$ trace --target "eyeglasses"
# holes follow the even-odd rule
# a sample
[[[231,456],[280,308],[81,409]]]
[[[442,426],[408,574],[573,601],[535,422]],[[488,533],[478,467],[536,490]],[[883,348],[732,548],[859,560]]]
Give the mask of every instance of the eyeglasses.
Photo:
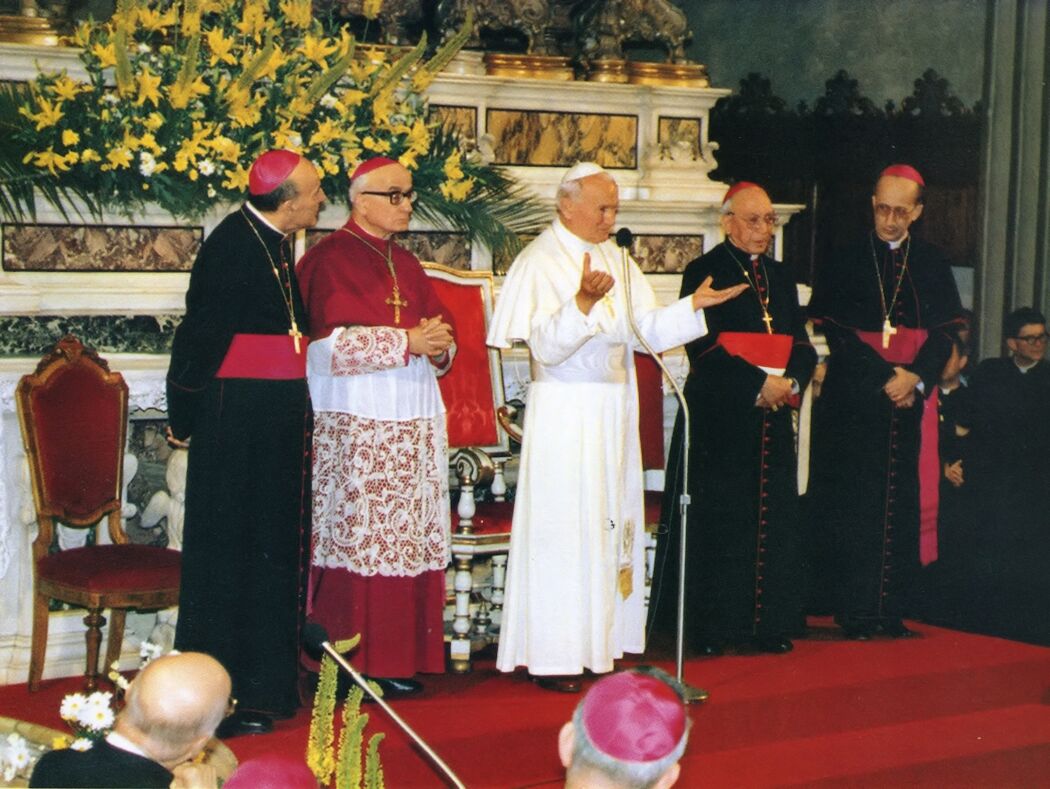
[[[1034,335],[1021,335],[1016,337],[1017,340],[1033,345],[1046,342],[1048,339],[1048,334],[1046,332]]]
[[[406,191],[397,190],[387,191],[362,191],[361,194],[386,197],[389,201],[391,205],[396,206],[400,204],[403,200],[414,201],[416,194],[414,189],[410,189]]]
[[[915,209],[915,206],[907,208],[900,206],[892,206],[882,203],[875,204],[875,213],[881,218],[885,219],[891,217],[898,221],[902,221],[908,218]]]
[[[762,230],[767,226],[775,228],[781,226],[781,218],[776,214],[768,214],[764,216],[757,215],[749,217],[740,217],[740,220],[750,229],[756,231]],[[732,216],[740,216],[733,212],[727,212]]]

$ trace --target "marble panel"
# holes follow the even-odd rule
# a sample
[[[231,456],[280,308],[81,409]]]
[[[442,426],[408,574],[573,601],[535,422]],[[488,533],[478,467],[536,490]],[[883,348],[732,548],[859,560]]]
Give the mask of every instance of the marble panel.
[[[478,108],[470,106],[461,106],[439,105],[433,104],[429,107],[431,119],[438,122],[443,126],[454,130],[466,139],[473,140],[478,139]]]
[[[109,353],[169,354],[174,331],[181,319],[180,314],[123,316],[114,315],[72,316],[0,316],[0,356],[16,356],[41,357],[50,350],[59,339],[67,334],[75,334],[84,344],[94,348],[104,355]]]
[[[396,239],[397,243],[417,256],[420,260],[439,263],[449,267],[464,270],[471,270],[471,253],[470,246],[465,236],[459,233],[438,231],[409,231],[398,235]],[[314,229],[306,232],[306,247],[309,248],[333,231],[329,229]]]
[[[681,273],[687,264],[703,253],[704,235],[636,235],[632,254],[644,273],[663,274]]]
[[[529,110],[490,109],[487,113],[486,129],[494,139],[495,165],[568,166],[580,160],[594,161],[607,168],[618,169],[635,169],[638,164],[638,121],[637,116],[589,113],[548,112]]]
[[[695,117],[670,117],[660,116],[658,124],[658,143],[663,154],[672,156],[684,154],[693,159],[699,157],[703,141],[702,134],[702,119]]]
[[[41,224],[6,224],[2,225],[3,241],[3,269],[10,271],[130,271],[173,272],[190,271],[203,237],[203,228],[119,226],[113,225],[80,226]]]

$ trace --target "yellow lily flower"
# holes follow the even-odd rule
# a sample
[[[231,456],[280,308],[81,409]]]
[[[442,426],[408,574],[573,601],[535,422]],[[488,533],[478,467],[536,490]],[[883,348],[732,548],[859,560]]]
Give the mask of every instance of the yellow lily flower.
[[[236,191],[242,191],[248,186],[248,170],[239,165],[221,184],[224,188]]]
[[[281,0],[279,7],[287,22],[291,25],[298,28],[305,29],[309,27],[312,21],[312,5],[310,0]]]
[[[156,131],[164,125],[165,121],[164,115],[159,112],[155,111],[146,116],[148,117],[142,122],[146,128],[151,131]]]
[[[166,12],[162,12],[157,9],[147,7],[138,9],[138,21],[141,27],[151,32],[155,32],[162,31],[175,24],[178,19],[176,8],[169,8]]]
[[[257,41],[261,39],[261,34],[266,26],[266,10],[265,5],[257,0],[249,0],[244,7],[241,20],[234,25],[243,35],[251,37]]]
[[[234,65],[237,61],[231,51],[235,43],[233,39],[225,37],[221,28],[217,27],[208,31],[205,35],[206,42],[211,53],[209,65],[213,67],[220,61],[229,65]]]
[[[104,170],[127,169],[131,167],[132,157],[131,152],[122,146],[109,150],[106,155],[107,164],[103,164],[100,169]]]
[[[457,149],[447,157],[443,167],[443,171],[447,178],[454,181],[458,181],[465,176],[461,168],[461,152]]]
[[[99,60],[99,68],[108,68],[116,65],[115,44],[111,43],[105,45],[98,43],[91,48],[91,54]]]
[[[340,131],[330,119],[326,119],[318,125],[317,129],[310,138],[309,146],[321,146],[338,138]]]
[[[175,83],[168,88],[168,95],[171,106],[176,109],[182,109],[189,105],[192,100],[198,96],[206,96],[211,90],[200,75],[191,82],[187,84]]]
[[[138,96],[134,103],[137,106],[142,106],[148,101],[152,103],[155,107],[159,106],[161,96],[159,90],[162,79],[159,75],[153,75],[147,67],[137,76],[138,90]]]
[[[77,95],[82,92],[88,92],[92,90],[91,86],[83,82],[69,78],[67,75],[61,75],[51,86],[51,90],[55,96],[63,100],[72,100]]]
[[[80,139],[80,135],[75,131],[71,129],[67,129],[63,131],[61,139],[62,140],[62,144],[68,147],[76,145]]]
[[[331,40],[324,37],[316,37],[310,34],[306,35],[302,45],[302,55],[309,60],[322,66],[327,65],[326,60],[327,56],[336,51],[337,47]]]
[[[382,5],[382,0],[363,0],[361,14],[368,19],[373,21],[377,17]]]
[[[462,202],[469,194],[473,188],[475,179],[469,178],[460,181],[452,182],[447,181],[441,184],[440,189],[443,195],[448,199],[454,202]]]
[[[356,89],[347,89],[339,95],[339,100],[345,107],[350,108],[359,106],[367,96],[366,92]]]
[[[40,111],[36,113],[32,113],[27,107],[21,107],[18,112],[36,123],[36,130],[39,131],[54,125],[64,116],[62,109],[63,104],[60,100],[53,103],[49,100],[39,96],[36,101]]]
[[[101,157],[96,150],[88,148],[80,152],[80,159],[81,163],[87,163],[95,161],[101,161]]]
[[[23,163],[27,163],[31,160],[35,166],[47,170],[53,175],[58,175],[59,171],[65,172],[69,170],[71,165],[77,162],[79,155],[75,152],[70,152],[66,154],[58,154],[53,151],[53,147],[49,146],[46,151],[30,152],[23,158]]]

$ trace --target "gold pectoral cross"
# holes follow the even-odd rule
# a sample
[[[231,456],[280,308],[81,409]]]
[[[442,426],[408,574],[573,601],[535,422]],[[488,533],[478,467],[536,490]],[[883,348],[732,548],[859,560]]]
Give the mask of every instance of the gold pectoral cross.
[[[882,330],[882,345],[884,349],[888,349],[890,345],[891,336],[896,335],[898,330],[891,323],[888,317],[885,318]]]
[[[291,329],[287,332],[292,338],[293,340],[295,352],[297,354],[301,353],[301,346],[300,341],[303,335],[299,330],[296,322],[293,318],[291,322]]]
[[[773,330],[772,326],[773,320],[772,316],[766,310],[764,312],[762,320],[766,325],[766,329],[768,334],[773,334]]]
[[[400,324],[400,308],[408,306],[407,300],[401,300],[399,290],[396,286],[392,292],[391,296],[386,299],[385,303],[394,307],[394,320],[395,324]]]

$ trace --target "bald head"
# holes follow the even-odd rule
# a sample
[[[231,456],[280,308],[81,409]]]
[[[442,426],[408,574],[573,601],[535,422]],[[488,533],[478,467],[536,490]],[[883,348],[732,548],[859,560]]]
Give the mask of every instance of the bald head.
[[[148,664],[131,683],[126,696],[126,705],[118,717],[117,731],[133,741],[155,760],[167,766],[173,766],[193,756],[211,737],[225,715],[231,691],[230,677],[221,664],[207,654],[189,652],[161,657]]]
[[[736,247],[750,255],[766,254],[776,227],[776,216],[770,198],[764,189],[757,185],[750,185],[733,193],[723,204],[721,222],[724,233]]]

